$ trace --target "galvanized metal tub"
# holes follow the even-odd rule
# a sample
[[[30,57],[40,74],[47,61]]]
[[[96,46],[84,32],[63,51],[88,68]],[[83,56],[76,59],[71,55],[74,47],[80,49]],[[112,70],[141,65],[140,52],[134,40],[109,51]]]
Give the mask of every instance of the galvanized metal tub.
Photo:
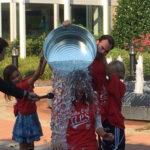
[[[52,69],[57,70],[72,71],[78,69],[83,69],[88,67],[93,61],[95,57],[97,52],[97,48],[95,40],[91,33],[86,29],[80,26],[76,25],[72,25],[68,27],[61,26],[51,31],[48,35],[45,40],[43,49],[44,51],[44,55],[48,63],[52,68]]]

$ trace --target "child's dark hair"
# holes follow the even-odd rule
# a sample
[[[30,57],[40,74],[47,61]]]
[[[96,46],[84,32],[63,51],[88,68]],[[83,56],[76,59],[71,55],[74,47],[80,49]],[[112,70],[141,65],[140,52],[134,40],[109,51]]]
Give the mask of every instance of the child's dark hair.
[[[82,100],[83,100],[86,105],[90,105],[94,103],[93,102],[96,97],[95,93],[92,87],[92,81],[88,71],[86,70],[87,71],[79,70],[73,72],[69,75],[68,80],[70,86],[71,96],[72,94],[74,98],[72,100],[73,105],[76,100],[76,95],[75,91],[76,87],[79,83],[83,83],[82,84],[85,90],[84,95]]]
[[[4,80],[10,81],[11,83],[10,77],[14,71],[18,70],[19,69],[15,66],[11,64],[12,65],[9,65],[5,68],[3,72],[3,76]]]
[[[3,76],[4,80],[11,82],[10,77],[14,71],[15,71],[19,69],[15,66],[11,64],[12,65],[9,65],[5,68],[3,72]],[[11,100],[11,96],[7,95],[5,95],[5,99],[10,100]]]
[[[108,35],[103,35],[98,39],[99,41],[108,40],[109,44],[113,47],[110,48],[113,49],[115,45],[115,42],[112,36]]]
[[[4,50],[2,49],[8,46],[8,45],[7,41],[2,38],[0,38],[0,53]]]
[[[118,60],[115,60],[109,63],[110,68],[112,71],[112,72],[117,74],[117,75],[120,79],[124,79],[125,75],[125,67],[124,63]]]

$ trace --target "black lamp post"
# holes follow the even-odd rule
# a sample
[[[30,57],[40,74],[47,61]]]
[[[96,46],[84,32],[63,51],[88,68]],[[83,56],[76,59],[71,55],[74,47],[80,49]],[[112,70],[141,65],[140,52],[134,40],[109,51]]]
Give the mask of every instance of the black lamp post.
[[[136,60],[136,56],[135,45],[134,44],[130,44],[129,47],[130,63],[130,76],[134,78],[135,77],[136,63],[137,63]]]
[[[12,48],[12,64],[16,66],[18,69],[18,60],[19,52],[18,47],[14,46]]]

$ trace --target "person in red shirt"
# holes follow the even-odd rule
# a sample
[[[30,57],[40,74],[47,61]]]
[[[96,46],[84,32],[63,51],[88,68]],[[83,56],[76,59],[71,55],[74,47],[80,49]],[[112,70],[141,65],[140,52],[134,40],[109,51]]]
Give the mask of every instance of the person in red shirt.
[[[92,86],[94,90],[95,91],[96,91],[99,96],[98,98],[99,100],[100,111],[102,116],[102,120],[106,112],[104,110],[104,106],[103,106],[106,102],[107,97],[106,96],[106,87],[104,86],[104,82],[105,84],[107,80],[105,76],[110,74],[110,70],[108,66],[108,64],[106,60],[106,56],[108,52],[114,48],[115,42],[112,36],[108,35],[102,35],[97,41],[96,39],[97,49],[97,54],[93,62],[89,68],[92,78]],[[99,138],[99,147],[101,147],[101,141]]]
[[[101,113],[102,117],[102,124],[106,132],[112,132],[110,133],[114,134],[114,139],[113,141],[109,141],[103,140],[103,143],[102,150],[125,150],[125,135],[124,131],[125,127],[124,122],[124,118],[122,114],[121,113],[122,104],[121,100],[123,97],[125,93],[126,87],[125,89],[125,84],[119,79],[124,79],[125,75],[125,67],[123,63],[123,62],[116,60],[108,64],[109,69],[111,72],[107,77],[105,82],[103,82],[102,89],[100,93],[99,91],[100,104],[100,108],[102,109]]]
[[[66,135],[66,137],[68,145],[68,150],[98,150],[98,145],[95,132],[96,131],[98,135],[106,140],[108,140],[112,141],[113,139],[113,135],[104,131],[101,122],[101,118],[98,105],[97,96],[92,87],[92,81],[88,73],[88,71],[78,70],[73,72],[67,77],[69,82],[66,84],[70,84],[70,89],[71,95],[74,95],[72,99],[71,98],[72,104],[68,121],[68,125]],[[57,142],[53,147],[54,150],[61,150],[62,148],[62,143]]]
[[[105,75],[110,73],[110,69],[109,71],[108,66],[105,55],[106,56],[108,52],[114,48],[115,43],[113,37],[109,35],[102,35],[97,41],[96,39],[97,47],[97,53],[96,57],[93,62],[89,68],[91,72],[92,77],[93,87],[95,91],[99,92],[103,83],[103,81],[104,83],[106,79]]]
[[[32,92],[29,92],[24,90],[17,87],[13,84],[4,80],[0,77],[0,91],[6,94],[11,95],[17,98],[21,98],[25,97],[33,101],[35,101],[39,100],[39,96]],[[8,44],[8,42],[4,39],[0,37],[0,60],[1,62],[4,58],[7,50]]]
[[[42,136],[42,131],[41,127],[36,110],[36,105],[35,101],[32,101],[26,98],[19,99],[18,97],[16,104],[14,106],[14,110],[15,116],[17,116],[13,131],[13,135],[12,139],[18,142],[19,144],[20,150],[26,150],[28,149],[33,150],[34,148],[34,141],[36,141],[40,140],[40,136]],[[40,59],[39,65],[37,69],[34,74],[24,79],[23,80],[21,74],[18,70],[14,65],[9,65],[5,68],[3,73],[4,79],[14,84],[18,87],[24,90],[31,92],[33,92],[34,84],[35,82],[41,74],[43,74],[46,65],[46,61],[44,58],[43,53]],[[6,99],[7,97],[10,101],[11,97],[8,95],[6,95]]]
[[[108,133],[109,132],[113,133],[115,137],[113,142],[109,142],[104,140],[102,145],[100,138],[99,139],[99,145],[100,149],[105,150],[114,150],[112,149],[119,150],[124,150],[125,148],[124,124],[124,119],[122,115],[121,114],[121,99],[124,95],[125,91],[125,87],[123,83],[117,78],[115,74],[112,74],[113,69],[110,69],[105,57],[108,52],[113,49],[115,43],[112,37],[108,35],[102,35],[97,41],[98,48],[97,51],[97,55],[95,59],[90,67],[90,69],[92,76],[93,89],[97,92],[99,96],[98,96],[100,103],[100,108],[102,119],[102,124],[104,128],[109,129]],[[124,69],[124,67],[122,64],[122,69]],[[110,80],[108,80],[108,76]],[[110,91],[110,87],[112,88]],[[120,68],[119,71],[120,73]]]

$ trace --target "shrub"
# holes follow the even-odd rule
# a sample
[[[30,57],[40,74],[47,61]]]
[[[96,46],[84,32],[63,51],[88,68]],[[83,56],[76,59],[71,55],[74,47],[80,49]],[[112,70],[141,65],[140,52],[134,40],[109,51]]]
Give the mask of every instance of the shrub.
[[[37,38],[28,38],[26,41],[26,50],[27,56],[36,55],[34,56],[39,56],[40,53],[43,49],[43,45],[47,34],[45,33],[43,34]],[[10,43],[8,48],[7,55],[7,56],[11,56],[11,50],[13,46],[17,46],[19,49],[19,40],[17,40],[15,41]]]
[[[19,58],[19,69],[24,78],[25,77],[32,74],[36,69],[38,66],[39,61],[39,57],[37,56],[30,56],[23,59]],[[121,56],[123,59],[124,64],[125,62],[126,70],[126,75],[127,77],[130,73],[130,63],[129,61],[130,57],[128,51],[127,51],[123,49],[114,48],[113,50],[108,53],[107,57],[109,57],[111,56],[113,60],[117,59],[118,56]],[[149,61],[150,57],[150,53],[146,52],[141,52],[143,53],[138,52],[136,56],[137,60],[138,58],[138,56],[141,55],[143,56],[143,69],[144,75],[150,75],[150,65]],[[0,61],[0,77],[2,77],[2,75],[4,68],[8,65],[12,63],[12,58],[10,57],[6,57],[4,61]],[[53,74],[51,70],[48,65],[47,65],[45,69],[44,74],[39,78],[43,80],[48,80],[52,78],[53,76]]]
[[[39,62],[39,57],[37,56],[29,56],[24,59],[19,58],[18,63],[19,68],[18,68],[22,75],[24,77],[28,76],[34,73],[38,66]],[[3,71],[6,66],[12,63],[12,58],[10,57],[6,57],[5,60],[0,62],[0,77],[2,77]],[[48,80],[52,78],[53,75],[51,70],[48,65],[47,65],[45,69],[44,74],[39,78],[43,80]]]
[[[129,62],[129,58],[130,60],[129,55],[128,51],[127,51],[123,49],[114,48],[114,49],[110,51],[107,55],[107,57],[110,57],[111,56],[113,60],[116,60],[118,57],[119,55],[122,59],[123,57],[123,61],[125,65],[126,69],[126,76],[127,76],[130,74],[129,70],[130,72],[129,64],[130,66]]]
[[[129,51],[127,51],[123,49],[114,48],[113,50],[108,53],[107,57],[110,57],[111,56],[113,60],[117,59],[118,56],[121,56],[123,59],[124,65],[125,63],[126,71],[126,76],[129,76],[130,74],[130,56],[128,52]],[[150,52],[149,54],[146,50],[145,52],[137,52],[136,57],[137,60],[140,54],[141,55],[143,56],[143,71],[144,75],[150,75],[150,65],[149,61],[150,57]]]
[[[147,0],[118,0],[119,6],[118,4],[117,11],[114,22],[114,27],[112,33],[116,43],[116,46],[120,48],[123,48],[125,43],[132,43],[130,42],[134,39],[137,39],[139,35],[144,35],[150,32],[150,2]]]
[[[35,39],[30,38],[32,39],[27,39],[26,45],[27,55],[28,56],[34,55],[38,56],[43,49],[43,45],[46,37],[46,33],[44,33],[44,34]]]

